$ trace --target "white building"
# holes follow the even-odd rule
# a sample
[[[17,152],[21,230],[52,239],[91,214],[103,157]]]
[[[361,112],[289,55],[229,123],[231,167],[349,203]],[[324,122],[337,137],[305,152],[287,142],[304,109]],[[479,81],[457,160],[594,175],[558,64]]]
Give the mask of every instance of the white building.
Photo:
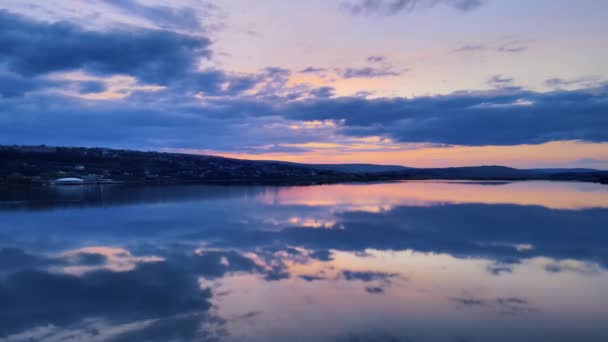
[[[79,185],[84,184],[84,181],[82,179],[76,178],[62,178],[55,180],[55,182],[54,183],[58,185]]]

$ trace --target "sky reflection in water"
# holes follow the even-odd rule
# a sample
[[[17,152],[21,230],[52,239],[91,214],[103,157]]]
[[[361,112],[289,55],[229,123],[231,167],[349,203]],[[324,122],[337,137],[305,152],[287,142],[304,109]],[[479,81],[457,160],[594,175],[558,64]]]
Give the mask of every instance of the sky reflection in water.
[[[0,189],[0,341],[42,340],[149,341],[247,340],[430,341],[606,341],[608,329],[608,187],[596,184],[543,182],[492,183],[458,182],[404,182],[380,184],[360,184],[296,187],[223,187],[215,186],[137,187],[62,187],[23,191]]]

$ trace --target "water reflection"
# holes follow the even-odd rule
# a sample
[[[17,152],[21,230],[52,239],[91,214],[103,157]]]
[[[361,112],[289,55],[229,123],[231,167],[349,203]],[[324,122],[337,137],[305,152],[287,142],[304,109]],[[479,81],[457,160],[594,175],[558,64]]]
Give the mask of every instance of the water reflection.
[[[224,187],[214,186],[138,187],[93,187],[54,188],[0,191],[0,340],[149,341],[249,340],[412,341],[604,341],[608,336],[608,187],[594,184],[542,182],[499,183],[447,182],[405,182],[298,187]]]
[[[330,206],[351,210],[358,210],[374,212],[385,211],[399,205],[418,206],[430,206],[440,204],[466,204],[464,203],[535,205],[556,209],[580,209],[597,207],[608,208],[608,189],[592,183],[531,181],[521,182],[430,181],[408,181],[382,184],[332,185],[305,187],[276,188],[265,192],[260,198],[267,203],[283,205]]]

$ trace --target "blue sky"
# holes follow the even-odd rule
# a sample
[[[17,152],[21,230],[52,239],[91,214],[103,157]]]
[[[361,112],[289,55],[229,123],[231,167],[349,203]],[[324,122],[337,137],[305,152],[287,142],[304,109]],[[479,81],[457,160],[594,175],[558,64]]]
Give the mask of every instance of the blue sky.
[[[605,17],[608,2],[596,0],[523,1],[491,0],[407,0],[281,1],[277,0],[163,1],[126,0],[44,1],[4,0],[0,6],[0,144],[37,144],[111,147],[213,154],[256,159],[277,159],[310,162],[367,162],[421,166],[500,164],[521,167],[585,167],[608,168],[608,45],[603,43],[608,27]]]

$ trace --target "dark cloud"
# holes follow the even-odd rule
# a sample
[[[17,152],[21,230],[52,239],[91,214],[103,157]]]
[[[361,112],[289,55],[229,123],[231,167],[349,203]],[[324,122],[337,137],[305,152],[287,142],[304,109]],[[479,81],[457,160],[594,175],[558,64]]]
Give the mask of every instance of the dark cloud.
[[[333,260],[332,253],[330,250],[314,250],[310,253],[310,257],[317,260],[324,261],[329,261]]]
[[[377,63],[386,61],[386,57],[382,56],[373,55],[368,57],[367,57],[366,61],[372,63]]]
[[[101,32],[85,31],[70,24],[34,22],[1,10],[0,15],[0,61],[5,67],[0,84],[0,144],[31,144],[105,146],[136,148],[206,148],[220,150],[242,150],[248,146],[264,146],[293,143],[323,137],[272,131],[268,124],[290,120],[333,120],[340,123],[337,133],[355,137],[377,135],[389,137],[400,142],[451,144],[474,146],[532,144],[559,140],[608,141],[608,122],[604,114],[608,107],[608,86],[602,85],[587,89],[538,93],[510,86],[510,80],[502,76],[491,79],[498,89],[482,92],[458,92],[446,95],[409,98],[364,98],[365,93],[350,97],[336,97],[333,87],[314,88],[302,85],[290,86],[291,70],[271,67],[249,74],[233,74],[217,69],[198,70],[198,60],[210,56],[209,39],[157,30],[114,31]],[[81,70],[102,75],[127,74],[136,77],[140,83],[166,84],[166,88],[155,91],[127,91],[125,100],[89,101],[55,92],[44,92],[46,88],[66,87],[76,93],[97,93],[105,89],[101,82],[58,82],[47,79],[47,74],[67,70]],[[383,62],[379,65],[331,70],[345,78],[397,76],[402,73]],[[382,56],[371,56],[373,60],[380,60]],[[244,138],[242,130],[247,128],[248,134]]]
[[[519,305],[524,305],[528,304],[528,300],[516,297],[509,297],[505,298],[497,298],[497,303],[501,304],[502,305],[510,305],[514,304]]]
[[[358,211],[331,212],[341,229],[307,229],[260,224],[254,217],[272,218],[280,214],[327,212],[331,208],[300,205],[255,204],[252,198],[271,195],[278,189],[263,187],[150,187],[105,188],[102,194],[88,194],[96,208],[69,211],[70,225],[63,224],[65,215],[23,207],[19,210],[3,211],[0,226],[6,235],[27,237],[24,243],[33,246],[51,244],[45,248],[55,248],[60,241],[70,244],[86,244],[96,241],[121,244],[130,243],[139,247],[130,249],[134,255],[154,255],[164,258],[164,262],[138,264],[134,270],[118,273],[106,270],[89,272],[79,277],[46,272],[43,268],[62,265],[48,262],[49,258],[16,249],[0,250],[0,319],[0,333],[5,334],[51,324],[61,327],[79,325],[83,318],[100,317],[116,324],[148,319],[162,319],[159,324],[141,332],[141,338],[130,337],[123,340],[149,340],[155,334],[176,340],[179,327],[191,326],[180,318],[202,314],[193,308],[201,304],[204,312],[214,291],[200,290],[201,277],[213,283],[226,275],[244,273],[257,275],[258,279],[279,280],[294,277],[285,265],[311,262],[313,258],[329,259],[329,252],[399,251],[410,250],[416,253],[448,254],[457,258],[494,261],[493,266],[514,265],[519,261],[542,257],[552,260],[546,269],[552,272],[574,271],[571,265],[588,264],[608,267],[608,255],[606,251],[608,210],[599,208],[574,210],[549,209],[537,206],[458,204],[443,203],[436,206],[404,205],[378,213]],[[490,297],[479,294],[451,296],[450,301],[458,307],[509,315],[527,314],[538,311],[533,301],[512,292]],[[373,269],[338,269],[338,278],[320,272],[301,275],[302,281],[353,281],[350,285],[370,294],[389,293],[391,282],[402,276]],[[94,255],[78,255],[78,264],[97,264],[103,260]],[[65,202],[69,197],[62,196],[36,199],[36,201]],[[53,241],[31,237],[45,236],[53,227]],[[529,248],[518,248],[517,244],[527,244]]]
[[[516,41],[502,42],[498,42],[495,44],[471,44],[463,45],[453,50],[453,52],[460,53],[473,53],[486,51],[500,53],[518,53],[527,51],[529,47],[526,42],[515,40]]]
[[[489,273],[494,275],[499,276],[503,274],[508,274],[513,272],[513,269],[511,265],[499,263],[498,263],[490,265],[486,267],[486,269]]]
[[[263,311],[251,311],[239,316],[239,319],[250,319],[260,315],[263,314]]]
[[[365,290],[367,293],[374,294],[384,294],[385,290],[383,287],[366,287]]]
[[[0,271],[3,272],[16,269],[25,268],[32,268],[48,266],[54,264],[55,262],[46,258],[27,253],[21,249],[9,247],[5,247],[0,249]]]
[[[0,96],[5,98],[12,97],[23,96],[27,92],[37,89],[39,86],[38,82],[23,78],[18,75],[4,74],[0,74]]]
[[[109,342],[119,342],[142,341],[158,342],[171,341],[219,341],[221,337],[226,337],[228,333],[225,327],[226,320],[203,313],[196,313],[198,314],[181,315],[155,321],[151,324],[140,329],[134,329],[117,335],[106,340]]]
[[[483,51],[488,50],[488,47],[485,45],[480,45],[464,45],[454,49],[454,52],[472,52]]]
[[[568,86],[572,85],[577,84],[580,82],[577,80],[566,80],[559,78],[551,78],[549,79],[548,79],[544,82],[546,86],[558,88],[565,86]]]
[[[450,298],[450,300],[462,309],[478,309],[493,310],[500,314],[515,315],[537,312],[540,311],[536,308],[532,307],[526,299],[518,297],[499,297],[492,299],[487,299],[468,296],[464,297],[458,297]]]
[[[263,231],[231,230],[229,234],[224,235],[213,232],[203,232],[187,237],[193,239],[215,240],[218,247],[242,248],[251,249],[281,241],[287,245],[295,245],[314,250],[332,249],[356,252],[368,249],[389,250],[411,250],[427,253],[445,253],[456,257],[488,259],[495,262],[487,271],[497,274],[513,271],[511,266],[529,258],[544,257],[560,260],[573,259],[608,267],[608,255],[604,246],[608,236],[603,228],[608,220],[608,209],[556,210],[532,206],[468,204],[425,207],[408,206],[398,207],[380,214],[363,212],[346,212],[337,218],[343,229],[323,230],[288,228],[274,232]],[[394,275],[368,271],[345,270],[341,275],[343,279],[368,282],[392,279]],[[522,243],[529,244],[533,248],[524,250],[516,248]],[[571,227],[585,227],[573,232]],[[520,221],[522,217],[526,217],[525,222]],[[494,227],[490,231],[485,227]]]
[[[551,88],[559,89],[571,87],[582,88],[588,88],[592,87],[597,86],[602,83],[602,79],[600,77],[595,76],[591,77],[583,77],[571,79],[556,78],[552,78],[548,79],[544,82],[544,85]]]
[[[194,275],[182,272],[173,266],[162,262],[139,265],[135,270],[127,272],[94,271],[80,277],[46,272],[39,270],[24,270],[13,273],[0,280],[0,298],[3,304],[0,310],[0,336],[4,336],[38,326],[52,324],[58,326],[67,327],[89,317],[102,317],[111,322],[120,323],[138,320],[170,317],[180,314],[196,313],[208,310],[211,306],[208,300],[211,296],[210,290],[200,290]]]
[[[360,281],[369,285],[364,288],[365,292],[372,294],[384,294],[386,289],[386,288],[390,287],[393,279],[399,277],[400,275],[396,273],[391,273],[371,271],[357,271],[345,270],[341,273],[339,278],[348,281]]]
[[[558,88],[563,86],[566,85],[576,84],[578,82],[576,81],[569,81],[559,78],[549,78],[551,79],[547,79],[544,83],[546,86]]]
[[[382,56],[370,56],[365,61],[371,64],[371,66],[357,67],[335,68],[331,69],[325,68],[310,67],[300,70],[300,73],[311,74],[321,74],[321,76],[328,71],[332,71],[339,77],[347,79],[354,78],[376,78],[394,76],[400,76],[404,70],[399,71],[393,69],[392,65],[386,62],[386,58]]]
[[[305,69],[300,70],[300,73],[320,73],[328,71],[328,70],[329,69],[325,68],[309,67],[303,68]]]
[[[438,5],[446,5],[462,11],[470,11],[476,9],[482,5],[486,1],[480,0],[358,0],[356,1],[346,1],[341,3],[340,8],[346,12],[353,15],[385,15],[383,16],[393,15],[402,12],[408,12],[422,8],[429,8]]]
[[[91,266],[102,265],[106,263],[107,259],[105,255],[94,253],[80,252],[82,253],[78,253],[71,257],[73,263],[80,265],[86,265]]]
[[[0,271],[4,272],[9,271],[13,271],[19,269],[43,269],[52,266],[78,266],[82,265],[87,266],[95,266],[105,264],[107,260],[106,256],[100,254],[83,252],[68,256],[49,257],[32,254],[21,249],[12,247],[0,247]]]
[[[86,82],[80,82],[78,85],[80,94],[84,94],[99,93],[104,92],[107,88],[104,82],[96,81],[84,81]]]
[[[494,75],[486,82],[490,85],[494,87],[499,88],[511,87],[513,83],[514,79],[510,77],[506,77],[502,75]]]
[[[572,264],[556,262],[551,263],[544,266],[545,271],[552,273],[570,272],[582,274],[593,274],[598,272],[597,268],[592,265],[581,263],[576,264]]]
[[[513,88],[483,92],[458,92],[448,95],[412,98],[384,98],[374,99],[352,98],[341,98],[295,103],[284,111],[292,118],[306,120],[344,119],[343,134],[355,136],[388,135],[401,142],[422,142],[464,145],[504,145],[533,144],[559,140],[580,140],[596,142],[608,141],[608,121],[602,113],[608,111],[608,85],[593,89],[539,93]]]
[[[418,340],[411,338],[407,336],[393,335],[385,333],[375,331],[373,332],[359,332],[346,334],[342,336],[337,336],[335,339],[336,342],[414,342]]]
[[[201,28],[201,23],[195,9],[191,7],[174,8],[160,5],[145,5],[136,0],[103,0],[103,2],[110,4],[116,7],[130,15],[142,17],[159,26],[165,28],[193,30]],[[211,6],[205,3],[205,7]]]
[[[487,304],[486,300],[476,298],[468,297],[457,297],[449,299],[461,306],[473,307],[474,306],[486,306]]]
[[[288,227],[271,230],[251,228],[268,226],[243,217],[247,223],[226,222],[225,212],[212,209],[201,211],[199,204],[190,210],[186,203],[209,203],[219,199],[224,200],[258,196],[269,190],[262,187],[241,188],[229,187],[194,187],[190,188],[174,188],[112,189],[71,198],[72,202],[79,200],[82,206],[112,207],[118,214],[110,228],[104,221],[105,211],[73,211],[71,219],[80,224],[71,226],[53,225],[55,233],[67,236],[81,236],[87,232],[115,232],[126,239],[155,236],[170,228],[180,232],[186,241],[208,241],[209,248],[223,248],[222,252],[207,251],[201,254],[181,258],[171,257],[199,274],[211,279],[235,272],[255,273],[264,276],[270,271],[274,277],[286,268],[277,259],[277,255],[286,253],[292,261],[303,263],[313,260],[329,261],[333,250],[362,252],[368,249],[389,250],[411,250],[427,253],[448,254],[458,257],[487,259],[492,261],[491,268],[507,268],[529,258],[544,257],[559,260],[572,259],[608,267],[608,255],[605,245],[608,240],[608,233],[604,228],[608,222],[608,210],[600,208],[573,210],[559,210],[536,206],[469,204],[455,204],[425,207],[415,206],[398,206],[383,213],[355,212],[339,213],[333,218],[342,229],[307,229]],[[54,217],[52,213],[33,216],[29,211],[29,218],[26,222],[22,216],[5,216],[1,226],[7,235],[44,233]],[[49,261],[36,258],[17,250],[12,250],[14,262],[8,256],[0,260],[5,262],[4,267],[20,263],[31,265],[48,265]],[[372,270],[344,270],[343,279],[379,280],[391,276]],[[264,269],[236,250],[268,251],[260,256],[266,263],[279,266],[274,270]],[[55,203],[60,209],[70,200],[70,196],[50,193],[37,202]],[[150,212],[144,204],[168,202],[181,203],[157,212]],[[298,246],[311,251],[304,257],[296,249],[276,248],[281,246]],[[298,210],[312,215],[315,207],[298,206]],[[202,218],[212,226],[218,225],[219,229],[211,229],[201,223]],[[129,210],[136,203],[140,203],[141,211]],[[10,197],[11,201],[24,201],[19,197]],[[525,249],[517,248],[522,244],[530,245]],[[496,270],[501,275],[508,270]],[[228,213],[236,208],[226,207]],[[192,227],[184,232],[183,227]],[[264,217],[271,215],[264,211]],[[559,264],[562,269],[567,266]]]
[[[32,21],[3,10],[0,13],[0,41],[4,42],[0,48],[0,63],[4,63],[10,70],[25,76],[34,76],[54,72],[80,69],[101,75],[118,74],[130,75],[146,82],[165,84],[194,70],[200,58],[208,58],[212,55],[209,49],[210,42],[207,38],[184,35],[168,31],[136,29],[129,31],[109,31],[105,32],[87,31],[66,22],[50,23]]]
[[[349,68],[341,69],[337,70],[340,75],[345,79],[354,78],[377,78],[384,77],[397,76],[401,75],[401,73],[390,68],[384,67],[379,68],[373,67],[363,67],[359,68]]]
[[[512,83],[514,79],[509,77],[507,77],[500,75],[493,75],[488,82],[492,84],[510,84]]]
[[[326,280],[326,278],[322,276],[312,275],[301,275],[298,277],[308,282],[318,281],[322,280]]]
[[[500,47],[496,50],[499,52],[508,53],[514,53],[523,52],[528,50],[528,47],[526,46],[520,45],[518,46],[506,46]]]
[[[27,93],[61,85],[61,82],[50,80],[44,77],[24,77],[16,73],[0,71],[0,98],[5,98],[22,97]]]
[[[346,270],[341,273],[344,279],[349,281],[356,280],[366,282],[378,281],[378,280],[382,281],[386,281],[390,279],[398,276],[398,274],[394,273],[377,272],[369,271],[354,271]]]
[[[310,91],[311,96],[315,97],[316,98],[328,98],[334,96],[335,92],[335,88],[326,86],[314,89]]]
[[[339,132],[348,136],[385,135],[401,142],[421,142],[475,146],[533,144],[562,140],[578,140],[594,142],[608,142],[608,120],[604,114],[608,109],[608,87],[541,93],[514,88],[507,88],[482,92],[459,92],[447,95],[406,98],[323,97],[333,95],[332,89],[307,89],[291,94],[299,97],[309,95],[309,100],[294,99],[273,95],[273,87],[281,87],[284,76],[268,77],[267,85],[256,99],[251,97],[210,99],[200,102],[186,96],[190,87],[183,83],[183,93],[178,88],[173,91],[134,94],[125,101],[96,102],[94,107],[87,101],[55,95],[29,95],[0,100],[0,117],[5,124],[0,127],[0,144],[34,144],[134,147],[210,148],[232,150],[253,145],[288,143],[303,138],[293,134],[274,137],[262,129],[258,135],[252,128],[264,125],[267,119],[278,120],[333,120],[340,123]],[[198,86],[200,91],[217,94],[228,93],[225,88],[214,86],[226,79],[224,74],[212,72],[193,76],[186,81]],[[245,122],[250,130],[245,142],[241,133]],[[256,81],[243,81],[246,85],[232,88],[239,90],[246,89]]]
[[[199,255],[194,255],[183,260],[179,263],[186,265],[191,265],[191,269],[197,270],[204,276],[211,279],[223,277],[227,273],[241,272],[252,273],[258,272],[262,273],[264,270],[252,260],[234,251],[210,251],[208,252],[204,252]]]

